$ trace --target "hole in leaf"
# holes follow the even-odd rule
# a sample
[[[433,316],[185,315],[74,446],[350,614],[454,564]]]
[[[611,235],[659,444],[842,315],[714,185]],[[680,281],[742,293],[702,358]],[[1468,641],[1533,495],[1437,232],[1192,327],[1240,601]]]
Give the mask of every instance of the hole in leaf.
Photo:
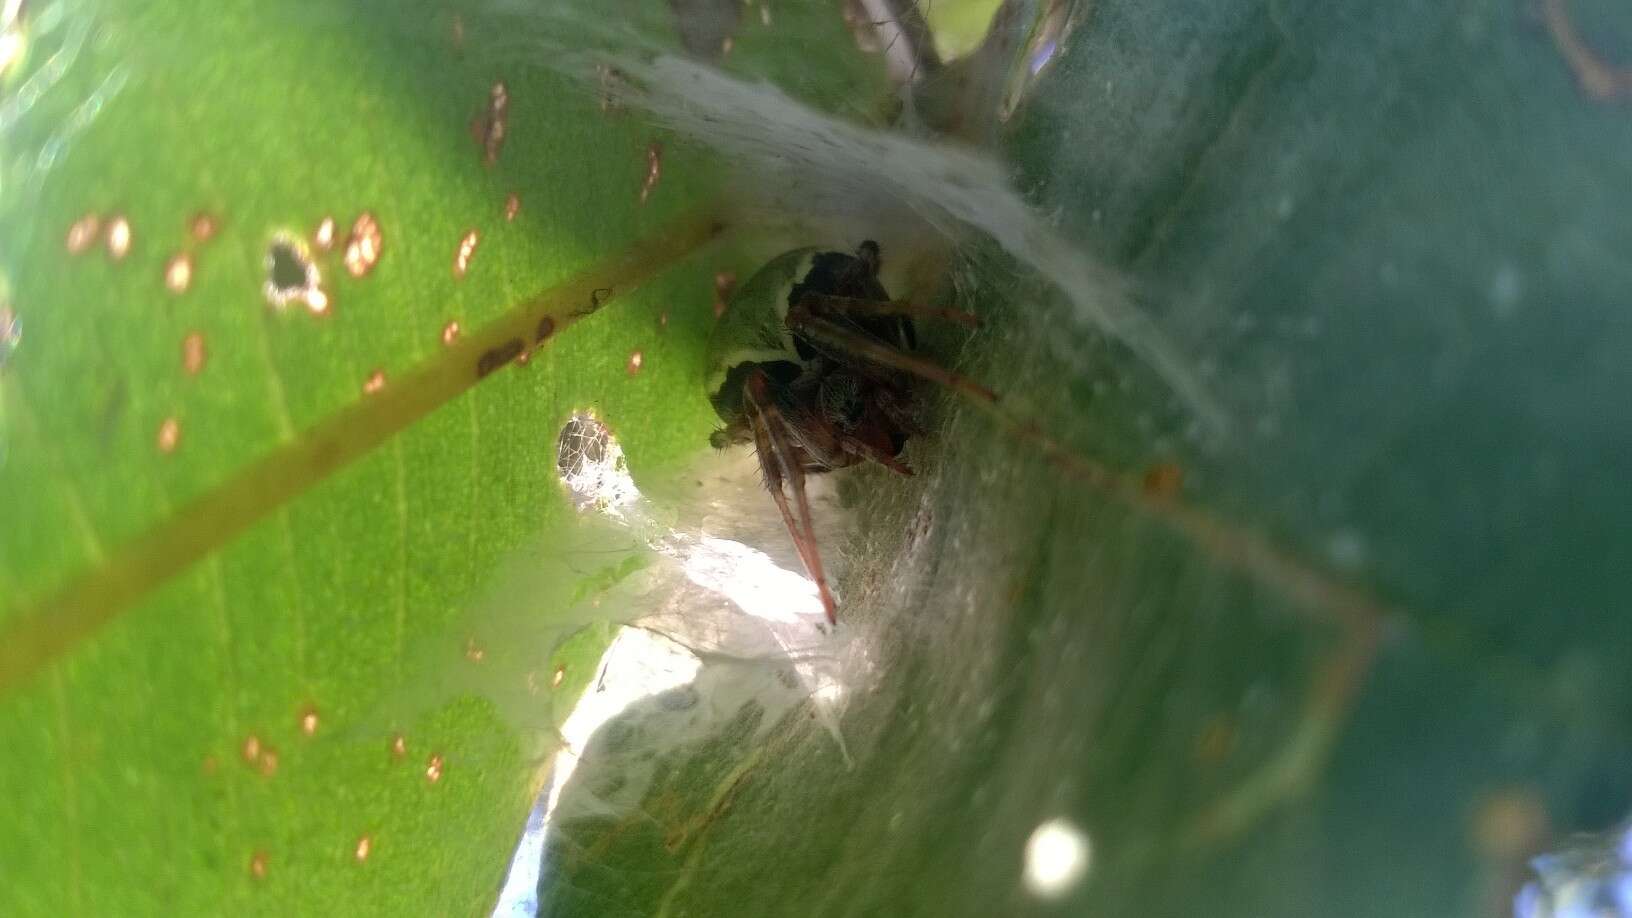
[[[591,509],[609,510],[633,501],[640,494],[629,474],[622,449],[606,426],[593,416],[580,413],[568,418],[557,438],[557,471],[570,496],[575,508],[581,512]]]
[[[275,291],[286,296],[291,296],[301,293],[307,285],[307,280],[310,263],[291,241],[279,240],[273,243],[268,252],[268,282]]]
[[[273,307],[280,310],[294,302],[303,302],[314,315],[328,311],[329,297],[320,287],[321,275],[304,243],[289,233],[280,233],[270,242],[265,259],[266,278],[263,289],[266,300]]]

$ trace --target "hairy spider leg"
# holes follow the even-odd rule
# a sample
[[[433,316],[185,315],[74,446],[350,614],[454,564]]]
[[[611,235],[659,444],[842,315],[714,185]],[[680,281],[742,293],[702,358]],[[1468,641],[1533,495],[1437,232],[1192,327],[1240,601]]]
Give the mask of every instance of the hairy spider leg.
[[[790,308],[785,321],[790,329],[802,335],[824,353],[841,363],[853,363],[843,357],[847,353],[877,366],[896,370],[925,379],[995,406],[999,399],[996,393],[967,377],[949,370],[932,361],[905,353],[869,335],[847,328],[830,318],[812,312],[813,298],[806,296]]]
[[[925,436],[927,432],[913,415],[909,407],[894,389],[882,386],[875,391],[873,399],[876,407],[898,430],[909,436]]]
[[[795,453],[795,444],[790,441],[787,422],[770,394],[766,374],[757,368],[748,377],[744,384],[744,404],[752,431],[762,472],[797,550],[817,588],[829,623],[836,624],[836,603],[829,588],[816,542],[809,501],[804,485],[805,473],[804,464]],[[784,488],[785,483],[793,492],[798,509],[797,520],[790,506]]]

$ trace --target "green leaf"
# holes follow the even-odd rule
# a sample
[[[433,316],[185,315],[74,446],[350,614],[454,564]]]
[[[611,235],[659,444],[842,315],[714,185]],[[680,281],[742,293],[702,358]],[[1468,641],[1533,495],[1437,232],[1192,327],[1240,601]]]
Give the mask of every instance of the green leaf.
[[[4,914],[471,913],[489,907],[541,776],[539,725],[517,723],[499,700],[566,666],[567,678],[535,700],[550,724],[585,685],[605,633],[550,651],[575,619],[569,606],[535,607],[537,647],[467,649],[499,580],[529,552],[571,549],[572,514],[555,479],[555,435],[571,412],[590,409],[616,431],[638,476],[703,450],[714,421],[699,385],[717,269],[744,267],[732,253],[704,249],[717,235],[718,164],[598,101],[595,73],[564,73],[539,63],[563,27],[592,19],[568,7],[537,20],[484,3],[228,3],[204,9],[180,3],[31,4],[7,31],[26,51],[3,72],[0,256],[8,333],[0,369],[0,793],[9,815],[0,835]],[[319,276],[321,316],[306,293],[274,306],[265,288],[303,282],[308,260]],[[365,272],[348,270],[348,239],[378,226],[378,260]],[[745,53],[765,55],[776,34],[754,24],[739,35]],[[861,87],[873,66],[834,70]],[[671,42],[667,16],[648,29]]]

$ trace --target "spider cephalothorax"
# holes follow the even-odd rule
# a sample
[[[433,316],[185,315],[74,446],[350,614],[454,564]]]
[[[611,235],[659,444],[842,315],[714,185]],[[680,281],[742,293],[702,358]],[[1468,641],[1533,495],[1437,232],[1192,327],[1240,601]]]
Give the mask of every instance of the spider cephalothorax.
[[[724,424],[710,439],[716,447],[753,442],[763,475],[804,563],[816,583],[829,620],[835,620],[836,605],[823,572],[805,489],[805,476],[873,461],[905,476],[912,472],[900,457],[907,439],[918,432],[908,411],[912,383],[921,377],[990,396],[990,392],[911,353],[917,342],[911,317],[929,315],[974,324],[968,314],[893,302],[879,280],[880,252],[877,244],[867,240],[852,254],[813,248],[790,251],[769,261],[731,297],[711,339],[707,386],[710,401]]]

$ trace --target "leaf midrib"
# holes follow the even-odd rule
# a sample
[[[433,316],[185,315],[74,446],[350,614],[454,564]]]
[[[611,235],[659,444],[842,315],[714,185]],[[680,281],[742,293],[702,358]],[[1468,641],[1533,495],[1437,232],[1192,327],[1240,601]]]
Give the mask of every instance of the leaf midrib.
[[[0,697],[17,689],[48,664],[74,649],[144,596],[320,482],[376,449],[396,434],[492,374],[473,370],[485,357],[518,340],[540,347],[533,333],[546,318],[553,324],[549,339],[721,236],[727,228],[719,218],[705,214],[685,217],[562,282],[509,308],[503,315],[438,352],[380,392],[359,398],[167,516],[40,601],[23,604],[0,630]]]

